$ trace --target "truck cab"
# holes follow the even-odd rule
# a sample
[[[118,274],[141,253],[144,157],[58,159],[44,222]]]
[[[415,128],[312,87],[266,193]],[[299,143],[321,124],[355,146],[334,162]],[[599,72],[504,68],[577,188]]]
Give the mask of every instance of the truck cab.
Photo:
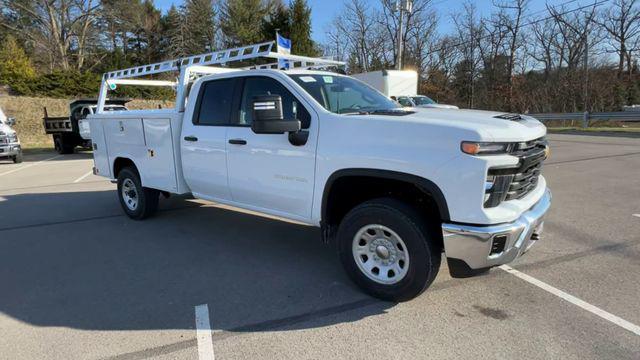
[[[406,109],[366,84],[348,76],[301,66],[286,70],[257,66],[253,69],[204,66],[263,57],[281,59],[284,55],[272,52],[269,43],[199,55],[179,61],[190,65],[177,67],[173,61],[106,73],[101,90],[102,100],[113,83],[176,87],[176,109],[132,111],[108,113],[99,100],[96,114],[89,116],[94,147],[94,172],[118,183],[118,198],[126,215],[140,221],[156,211],[160,193],[191,194],[198,198],[320,227],[324,241],[334,244],[348,276],[367,293],[383,299],[401,301],[415,297],[428,288],[438,272],[443,253],[453,277],[472,276],[521,256],[540,238],[544,216],[552,199],[540,170],[547,156],[546,127],[536,120],[524,115],[466,110],[452,112],[445,109]],[[129,78],[131,74],[143,75],[161,68],[181,72],[177,82]],[[328,60],[292,56],[288,59],[308,64],[341,65]]]

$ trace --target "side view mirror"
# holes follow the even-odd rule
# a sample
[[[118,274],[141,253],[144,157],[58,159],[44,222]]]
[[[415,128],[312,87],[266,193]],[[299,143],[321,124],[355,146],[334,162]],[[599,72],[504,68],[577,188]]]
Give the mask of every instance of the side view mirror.
[[[253,114],[253,119],[251,127],[254,133],[259,134],[283,134],[289,132],[298,132],[301,128],[301,122],[298,120],[285,120],[283,116],[282,105],[282,100],[280,95],[262,95],[254,97],[252,102]]]
[[[7,118],[7,124],[10,126],[14,126],[16,123],[16,119],[12,117],[8,117],[10,118]]]

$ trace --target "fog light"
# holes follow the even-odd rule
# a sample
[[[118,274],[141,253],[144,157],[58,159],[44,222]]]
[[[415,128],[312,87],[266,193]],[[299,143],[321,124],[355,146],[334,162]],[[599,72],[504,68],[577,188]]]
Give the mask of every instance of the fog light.
[[[493,255],[498,254],[504,251],[506,244],[507,239],[507,235],[498,235],[500,236],[495,236],[492,241],[492,245],[490,255]]]

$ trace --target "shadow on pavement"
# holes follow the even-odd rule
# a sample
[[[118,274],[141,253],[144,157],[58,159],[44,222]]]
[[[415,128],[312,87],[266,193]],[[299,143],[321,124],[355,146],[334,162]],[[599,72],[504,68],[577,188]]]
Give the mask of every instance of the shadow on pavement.
[[[317,322],[304,322],[310,318],[322,318],[321,326],[353,321],[384,312],[391,304],[368,298],[350,283],[343,272],[332,247],[321,243],[318,229],[225,210],[179,197],[161,201],[161,211],[153,218],[143,221],[129,220],[119,209],[114,191],[5,195],[0,200],[0,242],[0,311],[16,319],[38,326],[53,326],[97,330],[194,329],[194,305],[209,304],[213,328],[238,332],[301,328]],[[29,217],[29,221],[18,222],[20,217]]]

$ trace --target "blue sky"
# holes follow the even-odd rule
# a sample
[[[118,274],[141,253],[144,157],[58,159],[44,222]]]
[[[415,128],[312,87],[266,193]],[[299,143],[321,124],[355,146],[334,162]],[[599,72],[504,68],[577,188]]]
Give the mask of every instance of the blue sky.
[[[307,0],[312,9],[313,39],[322,43],[325,39],[325,32],[327,27],[335,16],[343,6],[344,0]],[[451,15],[461,10],[465,0],[432,0],[440,17],[439,26],[440,33],[446,33],[452,30]],[[571,9],[592,3],[594,0],[530,0],[529,11],[530,14],[535,14],[545,10],[545,3],[552,5],[567,3],[567,9]],[[481,14],[486,14],[490,13],[493,0],[476,0],[475,2]],[[179,5],[183,2],[180,0],[154,0],[157,6],[165,11],[170,8],[171,4]],[[372,5],[378,6],[379,0],[368,0]]]

